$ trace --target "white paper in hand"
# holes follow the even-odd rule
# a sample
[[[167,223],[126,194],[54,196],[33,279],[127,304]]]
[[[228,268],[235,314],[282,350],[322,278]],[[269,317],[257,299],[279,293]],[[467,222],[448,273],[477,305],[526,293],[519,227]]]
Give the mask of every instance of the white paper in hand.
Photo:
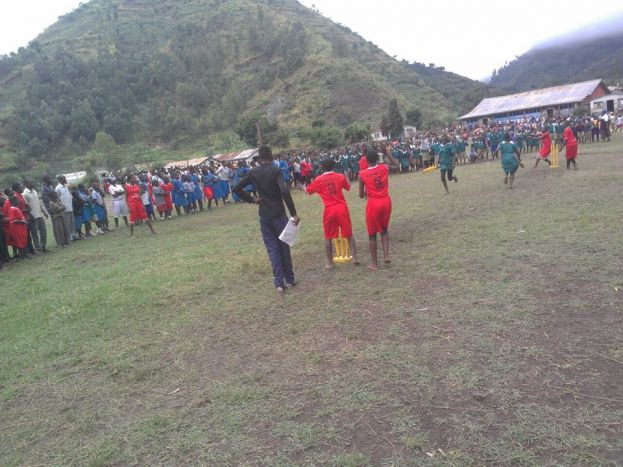
[[[287,244],[291,247],[295,244],[298,236],[300,224],[295,224],[294,219],[290,218],[286,226],[280,235],[279,238],[281,241]]]

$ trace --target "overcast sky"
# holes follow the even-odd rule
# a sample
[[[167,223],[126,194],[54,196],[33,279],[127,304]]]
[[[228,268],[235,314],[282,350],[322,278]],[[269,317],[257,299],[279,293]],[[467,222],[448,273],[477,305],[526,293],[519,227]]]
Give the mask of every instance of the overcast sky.
[[[544,40],[598,21],[623,11],[623,0],[586,1],[570,0],[521,0],[517,1],[487,0],[300,0],[307,6],[315,5],[322,14],[350,28],[397,58],[426,63],[433,63],[474,79],[484,78],[497,68]],[[6,54],[26,45],[60,16],[78,7],[80,0],[0,0],[0,54]]]

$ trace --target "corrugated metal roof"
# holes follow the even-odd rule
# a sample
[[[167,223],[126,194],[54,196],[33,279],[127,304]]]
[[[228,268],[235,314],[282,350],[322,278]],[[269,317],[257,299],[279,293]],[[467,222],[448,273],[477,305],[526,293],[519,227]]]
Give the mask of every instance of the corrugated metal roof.
[[[541,108],[556,105],[568,104],[581,102],[591,95],[603,80],[598,79],[583,82],[533,90],[516,94],[483,99],[471,112],[458,119],[465,119],[482,117],[536,108]]]
[[[241,160],[246,160],[255,157],[258,152],[258,148],[249,149],[242,151],[233,152],[220,154],[212,157],[216,160],[220,162],[233,162]]]
[[[165,165],[165,168],[168,169],[175,167],[179,167],[198,166],[204,164],[208,159],[208,157],[200,157],[202,158],[189,159],[191,160],[178,161],[170,162]]]

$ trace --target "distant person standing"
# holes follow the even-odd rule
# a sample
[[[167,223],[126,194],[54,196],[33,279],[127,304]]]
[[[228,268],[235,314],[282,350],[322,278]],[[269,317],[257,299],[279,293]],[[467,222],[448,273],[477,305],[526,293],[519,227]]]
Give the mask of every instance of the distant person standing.
[[[145,210],[144,204],[141,198],[141,189],[138,178],[134,175],[131,175],[128,182],[125,187],[125,191],[127,195],[128,203],[128,207],[130,218],[130,236],[134,236],[134,227],[137,222],[145,222],[152,233],[153,234],[158,234]]]
[[[610,142],[611,135],[610,126],[610,115],[605,110],[599,122],[600,127],[600,131],[603,142]]]
[[[73,197],[67,185],[67,181],[64,175],[57,176],[58,183],[55,190],[61,203],[63,204],[65,211],[64,210],[65,232],[67,236],[65,244],[69,244],[71,240],[73,240],[75,236],[75,222],[73,208]]]
[[[23,259],[30,258],[27,250],[29,238],[28,231],[28,223],[23,212],[18,206],[20,201],[14,196],[6,202],[10,203],[8,211],[9,215],[8,217],[11,228],[14,252],[14,257]]]
[[[591,142],[594,143],[595,139],[598,143],[600,139],[600,120],[596,118],[592,118],[591,121]]]
[[[64,205],[60,200],[56,191],[51,191],[48,196],[48,202],[47,209],[51,216],[53,232],[56,241],[57,247],[65,248],[70,232],[68,232],[64,214]]]
[[[51,179],[49,175],[44,175],[41,179],[42,183],[41,190],[41,199],[46,210],[49,212],[49,207],[50,193],[55,192],[55,188]]]
[[[259,218],[261,233],[272,266],[275,289],[282,294],[285,289],[296,284],[289,245],[280,240],[279,236],[288,223],[284,206],[284,202],[294,222],[298,224],[300,220],[290,193],[283,178],[283,172],[279,167],[273,164],[273,155],[269,146],[260,146],[258,157],[259,165],[248,172],[234,187],[234,192],[245,202],[259,205]],[[254,197],[244,189],[249,183],[253,185],[259,197]]]
[[[48,219],[48,214],[45,210],[39,198],[39,194],[35,188],[32,180],[24,180],[25,189],[24,190],[23,195],[30,209],[28,221],[30,235],[33,243],[34,249],[38,252],[47,252],[47,231],[45,219]]]
[[[223,164],[216,171],[216,175],[219,180],[219,195],[223,202],[223,206],[229,203],[228,199],[230,192],[229,180],[231,175],[230,170],[227,166]]]
[[[108,191],[112,197],[113,215],[116,229],[119,227],[119,217],[122,217],[124,221],[126,226],[128,226],[128,207],[126,201],[125,190],[120,180],[116,179],[110,184]]]

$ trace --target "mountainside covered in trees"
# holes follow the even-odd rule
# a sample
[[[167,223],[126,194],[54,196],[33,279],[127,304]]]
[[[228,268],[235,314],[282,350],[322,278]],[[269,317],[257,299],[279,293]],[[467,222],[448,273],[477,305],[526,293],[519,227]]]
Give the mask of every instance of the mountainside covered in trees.
[[[378,127],[390,100],[395,97],[402,112],[417,110],[425,123],[443,122],[456,117],[485,86],[454,74],[453,79],[461,84],[445,90],[436,85],[440,78],[419,73],[407,64],[392,59],[372,43],[293,0],[93,0],[64,16],[22,50],[0,59],[0,129],[3,145],[17,155],[18,165],[27,165],[29,160],[52,159],[86,151],[93,146],[97,132],[106,132],[117,144],[138,143],[179,147],[235,130],[249,144],[251,122],[260,119],[267,128],[267,138],[273,145],[285,147],[293,140],[319,145],[334,144],[343,137],[345,128],[354,140],[372,127]],[[230,145],[245,145],[241,141],[229,140]]]
[[[623,15],[609,20],[603,24],[594,25],[545,43],[522,55],[493,73],[490,84],[495,87],[510,91],[522,91],[568,83],[601,78],[610,83],[623,82]]]
[[[119,144],[139,143],[180,147],[209,139],[218,134],[240,134],[222,145],[237,146],[252,143],[251,121],[262,120],[270,143],[285,148],[293,139],[317,145],[334,144],[346,134],[355,139],[372,127],[378,127],[391,99],[395,99],[403,113],[409,111],[427,123],[448,121],[469,106],[485,85],[454,75],[451,79],[460,84],[445,90],[434,83],[440,78],[420,73],[405,63],[396,61],[368,41],[293,0],[93,0],[61,18],[26,47],[0,60],[0,143],[17,155],[18,166],[33,160],[60,157],[90,149],[98,132],[106,132]]]

